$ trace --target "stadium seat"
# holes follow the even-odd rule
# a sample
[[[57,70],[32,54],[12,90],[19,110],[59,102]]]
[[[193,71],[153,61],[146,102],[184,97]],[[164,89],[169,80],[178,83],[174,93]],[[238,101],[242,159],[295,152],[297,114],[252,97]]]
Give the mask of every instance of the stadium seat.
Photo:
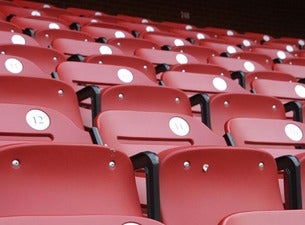
[[[142,58],[156,65],[154,66],[168,64],[166,65],[172,66],[178,64],[187,64],[191,63],[195,64],[200,63],[200,61],[194,57],[186,53],[182,53],[178,52],[161,50],[140,48],[135,50],[135,56]]]
[[[166,224],[187,224],[191,222],[193,224],[218,224],[223,218],[232,214],[247,211],[270,210],[284,210],[283,206],[280,191],[278,184],[277,170],[277,166],[273,157],[269,153],[244,148],[229,150],[227,148],[195,146],[195,147],[178,148],[164,151],[159,154],[159,164],[160,201],[161,221]]]
[[[93,143],[88,131],[84,131],[83,123],[79,109],[77,97],[73,89],[68,85],[62,82],[52,79],[36,78],[32,77],[10,76],[1,76],[0,90],[1,124],[1,145],[12,143],[34,142],[61,143],[70,143],[89,144]]]
[[[134,38],[134,36],[125,28],[116,24],[95,23],[94,23],[86,25],[85,25],[81,27],[81,31],[88,34],[96,39],[103,40],[106,44],[108,40],[114,38]]]
[[[2,65],[0,68],[0,75],[2,76],[7,75],[16,76],[25,76],[45,78],[51,78],[51,75],[46,73],[37,65],[33,62],[25,58],[17,56],[5,54],[0,54],[0,62]]]
[[[290,53],[277,48],[274,48],[270,46],[264,45],[254,45],[256,46],[252,46],[250,50],[251,51],[255,53],[257,53],[264,54],[268,56],[274,60],[283,60],[287,58],[293,57],[294,56]]]
[[[234,118],[244,117],[253,118],[267,118],[282,119],[286,119],[285,113],[285,109],[281,101],[273,97],[256,94],[226,93],[222,93],[215,95],[211,96],[208,100],[206,104],[205,110],[207,110],[206,115],[207,117],[205,121],[208,121],[212,130],[217,134],[222,135],[226,133],[224,126],[229,119]]]
[[[253,88],[252,85],[251,85],[254,80],[260,79],[273,80],[280,81],[293,82],[297,82],[298,79],[297,79],[293,76],[287,73],[285,73],[274,71],[259,71],[261,72],[256,72],[248,73],[245,78],[246,83],[245,87],[247,90],[251,90]]]
[[[219,224],[220,225],[247,225],[270,224],[285,225],[291,223],[292,220],[295,225],[299,225],[303,224],[305,217],[304,219],[305,214],[304,210],[274,210],[270,211],[254,211],[250,212],[238,213],[228,216],[222,220]]]
[[[62,38],[58,38],[52,41],[52,47],[57,50],[66,55],[66,57],[69,57],[73,55],[80,55],[84,57],[92,55],[99,55],[112,54],[123,55],[123,53],[120,49],[115,46],[101,43],[92,42],[84,41],[69,39]]]
[[[243,36],[238,35],[230,36],[225,35],[221,35],[217,38],[220,40],[222,40],[227,43],[233,45],[237,46],[244,50],[248,49],[251,46],[255,45],[255,41],[250,38],[247,38]]]
[[[233,44],[229,44],[224,41],[219,40],[215,39],[203,39],[199,41],[199,45],[201,46],[215,50],[219,55],[222,54],[231,54],[239,52],[243,52],[243,50],[242,49],[238,47]]]
[[[10,217],[6,217],[0,218],[0,225],[30,225],[34,223],[38,223],[46,225],[55,225],[59,224],[64,225],[72,224],[79,225],[97,225],[104,224],[113,225],[117,224],[130,225],[162,225],[162,223],[155,220],[150,219],[142,217],[134,216],[110,215],[90,215],[88,216],[26,216]]]
[[[43,47],[51,47],[52,41],[58,38],[63,38],[76,40],[87,41],[95,41],[94,38],[87,34],[79,31],[66,30],[48,29],[46,30],[42,30],[35,33],[35,40]]]
[[[131,67],[117,65],[103,64],[90,63],[76,62],[62,62],[57,68],[57,73],[60,80],[64,81],[74,87],[75,90],[78,90],[88,85],[96,85],[102,88],[120,84],[131,84],[154,85],[158,85],[151,80],[151,79],[141,72]]]
[[[40,9],[43,8],[51,8],[56,7],[52,5],[47,3],[39,2],[29,1],[17,0],[13,0],[13,3],[19,6],[26,8]]]
[[[254,39],[255,40],[257,44],[261,44],[265,42],[267,42],[273,39],[273,37],[267,34],[254,32],[246,32],[242,35],[248,38]]]
[[[136,57],[129,56],[113,55],[94,55],[86,57],[85,62],[92,63],[102,64],[117,65],[131,67],[140,71],[148,76],[152,81],[156,82],[156,77],[154,65],[146,60]]]
[[[178,51],[176,52],[186,53],[198,59],[201,63],[206,64],[207,64],[207,61],[208,57],[217,55],[219,54],[215,51],[211,49],[199,46],[183,45],[185,46],[177,46],[172,48],[172,51]]]
[[[201,28],[200,30],[205,31],[212,32],[216,34],[217,34],[218,38],[221,35],[234,36],[240,34],[237,31],[230,29],[215,27],[203,27],[205,28]]]
[[[209,64],[180,64],[178,65],[174,65],[171,69],[171,71],[176,71],[194,73],[207,73],[211,74],[225,76],[225,77],[229,77],[231,76],[230,71],[229,71],[224,68],[220,66]]]
[[[0,43],[1,45],[5,44],[9,44],[26,45],[35,46],[39,46],[39,44],[36,40],[31,37],[30,37],[27,35],[20,33],[13,32],[9,31],[0,31]]]
[[[223,67],[228,70],[232,72],[239,71],[246,73],[258,71],[270,71],[271,69],[270,67],[264,64],[260,64],[254,61],[247,60],[241,59],[229,58],[227,57],[216,56],[212,57],[209,57],[208,60],[209,63],[218,65],[219,66]]]
[[[173,47],[180,46],[191,46],[192,44],[188,41],[185,39],[184,39],[178,35],[170,34],[171,33],[153,32],[143,32],[141,36],[144,40],[148,40],[158,44],[159,48],[163,48],[167,50],[171,50]]]
[[[117,23],[127,28],[135,37],[140,37],[141,34],[145,32],[163,32],[158,27],[153,25],[140,23],[136,23],[127,21],[121,21]]]
[[[114,38],[110,39],[109,39],[107,43],[111,45],[117,46],[119,49],[123,51],[124,55],[130,56],[134,56],[134,53],[136,49],[141,48],[156,49],[160,49],[160,47],[155,43],[151,41],[142,39],[134,38],[125,38],[121,39]]]
[[[184,38],[188,40],[195,45],[199,45],[199,41],[203,39],[214,39],[213,34],[212,34],[209,32],[202,32],[194,30],[188,30],[175,28],[171,28],[170,31],[172,33],[177,34]]]
[[[27,30],[27,33],[34,37],[36,32],[40,30],[53,29],[70,30],[68,26],[60,22],[59,19],[51,18],[45,17],[47,18],[39,17],[20,17],[16,16],[11,18],[10,22],[18,26],[24,30]]]
[[[304,74],[305,68],[305,66],[299,65],[293,65],[287,64],[281,63],[283,64],[274,64],[273,69],[276,71],[282,72],[290,74],[298,79],[302,79],[305,78]]]
[[[37,65],[45,73],[49,75],[51,75],[55,70],[57,65],[62,62],[66,60],[65,59],[64,55],[57,51],[53,49],[46,48],[34,46],[21,45],[15,46],[17,45],[0,45],[0,52],[3,54],[11,55],[25,58],[31,61]]]
[[[120,149],[125,152],[130,156],[142,151],[147,150],[157,153],[172,147],[195,145],[225,145],[224,139],[220,136],[215,135],[203,124],[192,116],[190,103],[186,95],[182,92],[175,89],[164,87],[158,87],[138,86],[134,85],[130,86],[115,86],[104,90],[101,96],[101,112],[95,120],[96,124],[101,136],[102,142],[115,149]],[[149,129],[142,124],[149,124]]]
[[[2,170],[1,177],[3,181],[0,189],[0,193],[3,204],[0,211],[1,218],[11,216],[68,216],[72,216],[109,215],[142,216],[141,210],[134,180],[134,173],[132,165],[129,158],[124,154],[119,151],[113,151],[105,147],[93,145],[43,144],[20,144],[1,147],[0,156]],[[17,200],[19,204],[10,204]]]
[[[285,61],[284,59],[282,63],[286,64],[295,65],[305,66],[305,58],[303,57],[297,57],[293,58],[286,58]]]
[[[269,68],[269,70],[272,70],[273,63],[273,59],[266,55],[258,53],[248,52],[239,52],[230,55],[231,58],[244,59],[244,60],[253,61],[258,63],[262,65],[265,65],[266,68]]]
[[[83,8],[71,7],[67,7],[67,11],[69,11],[73,13],[74,15],[82,17],[100,17],[104,15],[108,15],[106,13],[96,10],[92,10]]]
[[[37,17],[42,16],[46,16],[46,15],[42,10],[38,9],[25,8],[16,6],[12,6],[6,5],[8,6],[1,6],[0,12],[1,12],[5,15],[8,20],[10,20],[10,18],[14,16],[23,17],[30,17],[35,16]]]

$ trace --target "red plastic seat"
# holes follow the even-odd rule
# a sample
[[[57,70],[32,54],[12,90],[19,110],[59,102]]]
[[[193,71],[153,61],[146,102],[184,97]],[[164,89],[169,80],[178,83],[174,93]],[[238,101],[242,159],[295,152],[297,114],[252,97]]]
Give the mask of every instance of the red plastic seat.
[[[210,145],[224,145],[224,140],[220,137],[214,134],[204,125],[192,116],[190,103],[186,95],[182,92],[175,89],[163,87],[152,87],[131,85],[133,86],[115,86],[104,90],[101,97],[101,107],[102,111],[95,121],[100,133],[102,141],[112,148],[120,149],[129,155],[133,155],[144,150],[148,150],[158,153],[171,147],[197,145],[201,144]]]
[[[57,19],[53,18],[33,17],[12,17],[10,21],[11,23],[16,25],[22,28],[23,29],[31,28],[35,32],[41,30],[52,29],[56,29],[69,30],[69,27],[66,25],[62,23]]]
[[[278,185],[277,168],[275,161],[271,155],[265,152],[242,148],[231,150],[224,148],[196,146],[196,147],[177,148],[161,152],[159,155],[160,164],[159,169],[161,221],[166,224],[189,224],[191,220],[193,224],[217,224],[225,217],[232,214],[245,211],[270,210],[284,210]]]
[[[39,44],[36,40],[29,36],[24,34],[12,32],[10,31],[0,31],[0,43],[1,45],[5,44],[9,44],[26,45],[35,46],[39,46]]]
[[[42,30],[35,33],[35,40],[43,47],[51,47],[51,45],[52,41],[58,38],[62,38],[78,40],[85,41],[94,41],[94,38],[87,34],[79,31],[66,30],[46,29],[48,30]]]
[[[231,29],[222,28],[218,27],[204,27],[199,30],[212,32],[217,34],[217,36],[224,35],[230,36],[234,36],[240,34],[236,31]]]
[[[266,55],[273,59],[278,59],[283,60],[287,58],[293,57],[293,55],[291,53],[284,51],[280,49],[265,45],[255,45],[257,46],[252,46],[250,50],[255,53],[265,54]]]
[[[5,54],[1,54],[0,57],[0,62],[2,65],[0,68],[0,72],[1,76],[5,75],[20,76],[18,75],[25,76],[45,78],[51,78],[51,75],[44,72],[38,65],[31,61],[25,58],[17,56]]]
[[[242,35],[248,38],[254,39],[258,45],[259,44],[262,43],[267,42],[273,39],[273,37],[267,34],[254,32],[246,32]]]
[[[203,47],[197,46],[185,45],[183,46],[177,46],[172,48],[172,51],[178,51],[176,52],[186,53],[193,56],[194,57],[200,61],[201,63],[206,64],[209,57],[218,55],[219,54],[215,51],[211,49]]]
[[[121,50],[122,50],[125,55],[130,56],[134,56],[134,53],[136,49],[141,48],[155,49],[159,49],[159,46],[155,43],[148,40],[132,38],[125,38],[121,39],[112,39],[108,40],[108,44],[110,44],[116,46]]]
[[[135,56],[142,58],[156,65],[161,64],[167,64],[172,66],[178,64],[199,63],[201,62],[194,57],[186,53],[182,53],[170,51],[161,50],[147,49],[141,48],[135,50]]]
[[[154,85],[158,85],[155,83],[143,73],[133,68],[124,66],[116,65],[97,64],[93,63],[71,62],[62,62],[57,68],[57,72],[60,80],[62,80],[66,82],[75,88],[75,90],[79,90],[82,87],[93,84],[99,86],[103,88],[119,84],[131,84]],[[72,74],[71,71],[75,71]]]
[[[301,182],[301,186],[302,198],[302,202],[303,210],[305,207],[305,153],[300,153],[296,155],[296,156],[300,162],[300,166]]]
[[[156,78],[155,69],[153,65],[154,64],[152,64],[146,60],[139,58],[130,56],[112,55],[92,55],[94,56],[90,56],[86,57],[85,61],[89,63],[105,64],[122,66],[129,67],[136,69],[147,75],[152,81],[156,82]]]
[[[0,225],[30,225],[37,222],[46,225],[55,225],[59,224],[64,225],[72,224],[77,225],[97,225],[104,224],[113,225],[122,224],[126,225],[130,224],[137,225],[139,224],[144,225],[162,225],[162,223],[155,220],[150,219],[142,217],[133,216],[111,215],[93,215],[89,216],[42,216],[10,217],[6,217],[0,218]]]
[[[271,69],[270,67],[264,64],[260,64],[254,61],[247,60],[241,59],[230,58],[218,56],[213,56],[215,57],[209,57],[208,60],[209,63],[218,65],[219,66],[223,67],[230,71],[234,72],[235,71],[241,71],[246,73],[258,71],[270,71]]]
[[[72,13],[75,15],[79,16],[83,17],[81,16],[94,17],[100,17],[104,15],[108,15],[105,13],[97,10],[83,9],[85,8],[69,7],[68,6],[67,11],[73,12]]]
[[[297,57],[295,58],[287,58],[284,60],[283,61],[284,64],[296,65],[305,66],[305,58],[303,57]]]
[[[227,53],[231,54],[239,52],[243,52],[243,50],[242,49],[238,47],[233,44],[229,44],[224,41],[223,41],[216,39],[203,39],[199,41],[199,45],[201,46],[215,50],[219,55],[223,53]]]
[[[143,32],[141,37],[145,40],[148,40],[157,44],[161,49],[161,47],[165,47],[171,49],[172,47],[181,46],[191,46],[192,44],[188,41],[184,39],[178,35],[170,34],[166,33],[152,32]]]
[[[73,89],[68,85],[62,82],[52,79],[47,79],[30,77],[2,76],[0,86],[0,104],[2,116],[1,117],[1,130],[0,134],[1,144],[25,142],[34,142],[79,143],[88,144],[92,143],[89,133],[84,130],[83,123],[79,109],[77,97]]]
[[[39,17],[40,16],[46,16],[46,15],[43,11],[39,9],[28,8],[13,6],[6,5],[8,6],[1,6],[0,12],[2,12],[8,19],[8,16],[28,17],[35,16]]]
[[[119,25],[106,26],[106,24],[101,24],[101,26],[97,26],[98,24],[99,23],[95,23],[91,24],[85,25],[81,27],[81,31],[88,34],[93,37],[97,39],[100,38],[104,38],[105,40],[106,41],[113,38],[134,38],[134,37],[128,30],[123,27],[117,26]]]
[[[98,43],[94,42],[75,40],[71,39],[60,38],[53,40],[52,45],[53,48],[59,51],[67,56],[67,57],[72,55],[77,54],[84,56],[97,55],[114,54],[123,55],[122,51],[118,48],[112,45]]]
[[[219,224],[220,225],[251,225],[266,224],[270,224],[285,225],[291,223],[292,220],[295,225],[302,225],[304,221],[305,217],[305,211],[303,210],[276,210],[272,211],[256,211],[240,213],[234,214],[227,217],[222,220]]]
[[[244,59],[244,60],[253,61],[265,66],[267,68],[270,70],[272,70],[273,62],[272,58],[271,58],[268,56],[263,54],[250,52],[239,52],[230,55],[231,58]]]
[[[43,72],[49,75],[53,72],[54,72],[58,64],[64,61],[65,61],[65,56],[59,52],[53,49],[45,48],[36,46],[18,45],[0,45],[0,51],[3,54],[11,55],[28,59],[29,60],[36,64]],[[28,53],[30,52],[31,54]]]
[[[290,74],[298,79],[302,79],[305,78],[304,74],[305,68],[305,66],[299,65],[281,64],[274,64],[273,69],[276,71],[282,72]]]
[[[295,148],[300,148],[304,149],[305,143],[304,135],[305,127],[304,123],[283,119],[257,118],[236,118],[231,119],[226,122],[225,126],[225,130],[229,138],[233,140],[234,146],[243,147],[251,147],[263,149],[270,152],[273,156],[277,157],[283,155],[288,155],[287,150],[291,155],[295,155],[304,151]]]
[[[14,0],[13,3],[17,4],[19,6],[27,8],[39,9],[44,8],[52,8],[56,6],[53,6],[53,5],[41,2],[28,1],[18,0]]]
[[[261,79],[274,80],[278,81],[297,82],[297,79],[293,76],[287,73],[285,73],[274,71],[262,71],[258,72],[248,73],[245,78],[246,82],[245,88],[248,90],[249,90],[253,89],[251,85],[254,80]]]
[[[230,71],[229,71],[224,68],[220,66],[209,64],[178,64],[180,65],[176,65],[171,68],[171,71],[176,71],[194,73],[206,73],[210,74],[219,75],[227,77],[229,77],[231,76]]]
[[[38,144],[22,144],[20,145],[11,145],[1,147],[0,156],[3,183],[0,188],[2,202],[1,211],[1,217],[16,216],[82,216],[85,218],[90,215],[113,215],[142,216],[141,210],[135,184],[133,167],[129,158],[124,154],[119,151],[114,152],[107,148],[96,145]],[[19,204],[10,204],[17,200]]]
[[[224,127],[227,121],[232,118],[244,117],[253,118],[265,118],[286,119],[284,106],[280,100],[273,97],[260,95],[235,93],[219,93],[221,94],[214,95],[210,98],[208,107],[211,109],[208,111],[210,118],[211,129],[216,133],[220,135],[224,135],[225,131]]]
[[[142,33],[147,32],[163,32],[158,27],[150,24],[136,23],[127,21],[119,21],[118,24],[123,26],[127,28],[130,32],[133,32],[136,37],[141,35]]]

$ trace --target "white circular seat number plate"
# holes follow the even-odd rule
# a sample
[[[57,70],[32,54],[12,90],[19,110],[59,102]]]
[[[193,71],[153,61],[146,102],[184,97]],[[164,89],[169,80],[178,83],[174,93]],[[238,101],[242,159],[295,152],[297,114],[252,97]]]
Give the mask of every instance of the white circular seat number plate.
[[[172,117],[169,122],[169,126],[172,132],[177,135],[180,136],[185,136],[189,133],[190,129],[190,128],[187,122],[183,119],[179,117]]]
[[[117,74],[119,79],[123,82],[126,83],[131,83],[133,80],[133,76],[132,72],[126,69],[120,69]]]
[[[14,44],[18,44],[25,45],[26,41],[25,41],[24,37],[23,37],[20,35],[13,35],[11,38],[11,42]]]
[[[35,130],[39,130],[40,131],[45,130],[49,127],[50,123],[50,120],[48,115],[44,112],[40,110],[30,110],[26,115],[26,121],[29,126]]]
[[[225,80],[221,78],[217,77],[213,79],[213,85],[217,90],[221,91],[225,91],[227,88],[227,84]]]
[[[303,134],[301,129],[297,126],[294,124],[287,124],[285,127],[285,132],[288,138],[289,138],[294,141],[299,141],[303,138]]]
[[[18,73],[22,72],[23,68],[23,66],[21,62],[17,59],[13,58],[8,58],[5,62],[5,68],[10,72],[14,74],[18,74]]]
[[[295,88],[295,92],[299,97],[304,98],[305,98],[305,87],[301,85],[296,85]]]

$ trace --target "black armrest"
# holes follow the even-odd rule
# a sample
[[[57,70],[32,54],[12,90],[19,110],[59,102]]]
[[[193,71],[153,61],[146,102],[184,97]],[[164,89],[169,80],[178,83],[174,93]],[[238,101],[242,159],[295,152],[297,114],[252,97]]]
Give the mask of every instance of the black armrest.
[[[95,127],[93,126],[89,131],[89,133],[91,137],[93,144],[102,145],[103,145],[103,142],[97,127]]]
[[[147,201],[147,211],[148,217],[160,221],[161,218],[160,213],[160,202],[159,179],[159,160],[158,156],[154,153],[146,151],[135,155],[130,157],[133,164],[135,170],[144,168],[145,169],[146,179]]]
[[[285,208],[290,209],[302,209],[301,183],[300,172],[300,163],[298,159],[297,158],[293,156],[287,155],[288,156],[283,156],[276,158],[276,160],[277,166],[279,171],[284,171],[285,191]]]
[[[206,94],[197,94],[195,95],[190,97],[190,102],[192,107],[196,105],[200,105],[201,116],[201,120],[204,124],[210,128],[211,128],[210,110],[210,100],[208,95]]]
[[[161,46],[162,51],[163,50],[170,51],[172,50],[172,47],[169,45],[165,45]]]
[[[25,34],[29,36],[34,38],[35,34],[35,30],[31,28],[27,28],[23,30],[23,34]]]
[[[67,61],[71,61],[82,62],[84,61],[85,57],[79,54],[73,54],[75,55],[71,55],[68,59],[67,57]]]
[[[93,86],[88,86],[76,92],[78,99],[79,103],[80,102],[86,99],[90,98],[91,102],[92,119],[92,123],[94,123],[94,120],[96,116],[100,113],[101,109],[101,103],[100,88],[92,85]],[[93,125],[94,127],[94,124]]]
[[[236,146],[233,138],[231,134],[232,133],[225,133],[223,136],[228,146]]]
[[[293,113],[293,119],[294,121],[303,122],[302,107],[301,103],[297,101],[290,101],[292,102],[285,103],[284,106],[286,112],[288,112],[292,111]]]
[[[158,64],[155,68],[156,75],[157,74],[162,73],[163,72],[171,70],[170,69],[170,65],[166,64]]]
[[[72,30],[80,31],[81,29],[81,25],[79,23],[75,22],[71,24],[70,24],[69,28]]]
[[[239,85],[243,87],[244,89],[246,85],[245,82],[246,76],[244,72],[240,71],[236,71],[231,73],[231,77],[233,80],[238,79]]]

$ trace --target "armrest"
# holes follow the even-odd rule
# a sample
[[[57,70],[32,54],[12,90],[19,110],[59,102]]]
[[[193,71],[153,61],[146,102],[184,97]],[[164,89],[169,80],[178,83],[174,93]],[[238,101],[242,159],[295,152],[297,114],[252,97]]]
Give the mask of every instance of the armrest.
[[[279,172],[280,170],[284,171],[285,191],[285,207],[288,209],[301,209],[302,207],[301,186],[300,169],[300,165],[299,161],[296,157],[288,155],[287,156],[283,156],[276,158],[276,161]]]
[[[154,153],[146,151],[147,152],[142,152],[130,157],[133,164],[135,170],[138,169],[144,168],[145,169],[146,179],[147,201],[147,211],[148,217],[160,221],[161,216],[160,215],[160,202],[159,179],[159,160],[158,156]]]
[[[83,62],[85,58],[85,57],[79,54],[73,54],[75,55],[71,55],[68,59],[67,57],[67,61],[68,61]]]
[[[245,82],[246,76],[244,72],[240,71],[236,71],[231,73],[231,77],[233,80],[238,79],[239,85],[243,87],[244,89],[246,85]]]
[[[155,70],[156,74],[157,74],[170,70],[170,65],[166,64],[158,64],[155,68]]]
[[[285,112],[289,112],[292,111],[293,113],[293,120],[296,121],[303,122],[302,107],[301,103],[297,101],[292,101],[284,104]]]
[[[196,105],[200,105],[201,117],[201,121],[210,128],[211,128],[210,111],[210,107],[209,102],[210,104],[209,96],[206,94],[197,94],[195,95],[190,97],[190,102],[192,107]]]
[[[93,86],[88,86],[76,92],[78,99],[79,103],[84,100],[90,98],[91,102],[92,119],[92,123],[93,123],[96,116],[100,113],[101,109],[101,101],[100,88],[92,85]],[[94,124],[93,125],[94,127]]]

